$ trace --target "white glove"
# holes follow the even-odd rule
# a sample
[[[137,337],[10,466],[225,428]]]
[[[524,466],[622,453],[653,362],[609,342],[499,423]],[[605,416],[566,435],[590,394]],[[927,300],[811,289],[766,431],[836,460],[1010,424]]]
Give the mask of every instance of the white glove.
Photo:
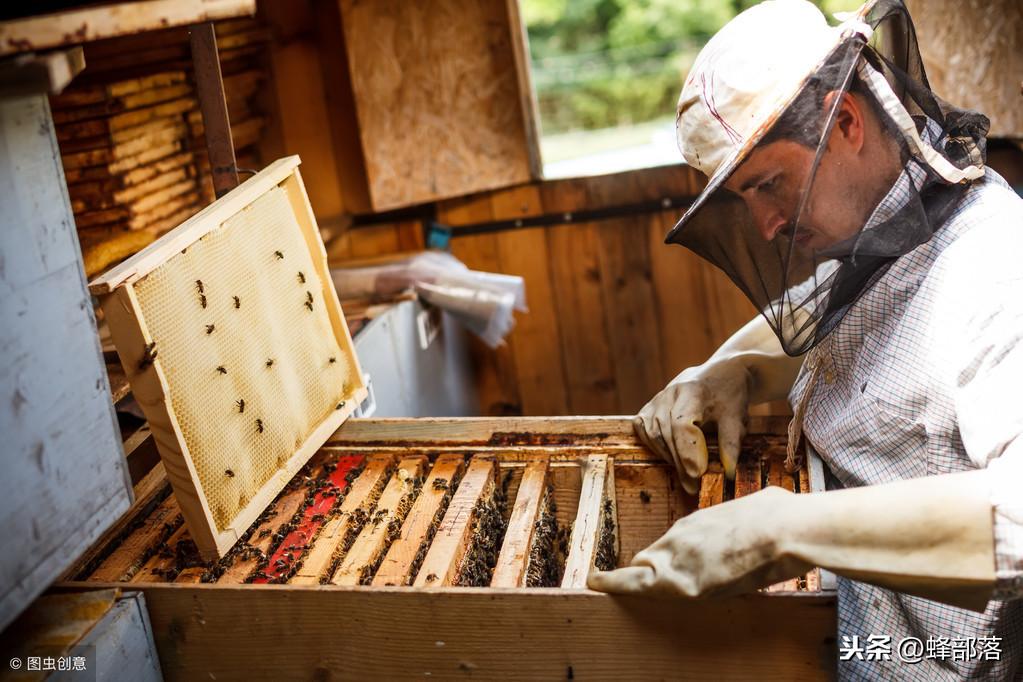
[[[766,320],[759,315],[728,340],[702,365],[684,370],[640,410],[634,421],[636,433],[647,446],[676,467],[684,489],[691,494],[696,494],[700,476],[706,471],[708,462],[707,448],[701,426],[712,422],[717,424],[719,452],[727,477],[733,478],[743,436],[749,405],[784,397],[789,392],[803,359],[787,356]]]
[[[594,572],[587,578],[590,589],[615,593],[644,593],[691,597],[740,594],[794,577],[817,565],[856,580],[982,612],[995,586],[993,526],[987,471],[982,470],[895,482],[883,485],[798,495],[773,486],[749,496],[694,512],[678,521],[664,536],[635,556],[630,566],[609,572]]]

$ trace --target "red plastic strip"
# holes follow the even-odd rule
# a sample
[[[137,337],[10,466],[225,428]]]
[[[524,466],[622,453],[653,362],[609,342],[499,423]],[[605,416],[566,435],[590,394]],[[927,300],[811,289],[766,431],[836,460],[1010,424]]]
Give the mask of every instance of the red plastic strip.
[[[332,486],[327,486],[316,494],[311,504],[304,510],[302,518],[295,528],[281,542],[264,569],[252,582],[258,584],[265,584],[280,581],[291,574],[295,566],[325,521],[327,515],[339,501],[348,487],[347,474],[363,464],[364,457],[360,455],[338,457],[336,469],[327,477]]]

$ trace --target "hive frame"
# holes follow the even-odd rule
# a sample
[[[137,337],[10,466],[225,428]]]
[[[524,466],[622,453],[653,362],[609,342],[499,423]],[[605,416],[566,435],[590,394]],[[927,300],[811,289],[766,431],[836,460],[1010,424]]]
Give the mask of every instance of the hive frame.
[[[146,416],[185,521],[203,557],[209,559],[223,556],[297,472],[367,396],[367,391],[349,333],[328,268],[325,249],[298,168],[300,157],[290,156],[277,161],[149,246],[92,281],[89,286],[90,292],[99,298],[108,325],[136,400]],[[331,328],[342,351],[347,355],[352,376],[348,394],[341,408],[333,411],[316,426],[287,460],[234,517],[226,528],[218,530],[170,401],[168,383],[158,358],[148,370],[139,370],[139,362],[146,353],[146,340],[150,338],[133,285],[171,258],[221,225],[274,187],[285,189],[321,285],[320,298],[324,303]]]

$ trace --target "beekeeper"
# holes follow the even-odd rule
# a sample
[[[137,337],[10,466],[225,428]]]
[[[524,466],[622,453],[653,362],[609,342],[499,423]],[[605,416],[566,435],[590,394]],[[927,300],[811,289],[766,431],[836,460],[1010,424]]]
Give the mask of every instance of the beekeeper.
[[[636,416],[636,429],[648,446],[675,464],[684,488],[693,493],[709,459],[701,426],[716,422],[720,456],[728,477],[734,476],[748,405],[788,396],[794,410],[787,465],[796,466],[802,443],[823,458],[829,491],[796,496],[777,487],[690,514],[621,570],[590,575],[589,587],[606,592],[698,596],[745,593],[822,566],[838,574],[840,671],[848,679],[979,677],[1005,679],[1023,675],[1023,227],[1023,201],[985,164],[986,117],[948,105],[930,91],[907,12],[898,0],[872,1],[836,26],[805,0],[768,0],[736,16],[701,51],[684,85],[678,105],[678,136],[685,161],[709,176],[708,186],[667,236],[722,268],[762,312],[699,366],[684,370]],[[970,640],[969,655],[925,656],[916,663],[901,659],[898,644],[909,637],[924,643]],[[891,656],[862,656],[868,638],[889,638]],[[860,642],[861,650],[847,656],[852,641]]]

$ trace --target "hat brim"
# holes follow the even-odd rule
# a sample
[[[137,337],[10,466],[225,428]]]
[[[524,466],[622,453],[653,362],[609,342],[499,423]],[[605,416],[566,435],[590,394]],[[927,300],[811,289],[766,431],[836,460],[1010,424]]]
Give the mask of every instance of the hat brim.
[[[778,120],[803,90],[812,74],[837,51],[844,41],[840,39],[837,44],[829,51],[827,57],[811,70],[789,96],[773,108],[771,112],[744,143],[730,153],[710,178],[707,185],[665,237],[665,243],[676,243],[683,244],[680,237],[683,228],[732,175],[738,166],[742,164],[753,150],[774,126]]]
[[[775,108],[771,114],[741,146],[733,150],[710,178],[707,185],[667,234],[665,238],[665,243],[681,243],[679,236],[685,226],[705,204],[710,197],[716,193],[731,176],[739,165],[745,161],[754,148],[772,128],[777,120],[802,89],[806,79],[782,105]]]

